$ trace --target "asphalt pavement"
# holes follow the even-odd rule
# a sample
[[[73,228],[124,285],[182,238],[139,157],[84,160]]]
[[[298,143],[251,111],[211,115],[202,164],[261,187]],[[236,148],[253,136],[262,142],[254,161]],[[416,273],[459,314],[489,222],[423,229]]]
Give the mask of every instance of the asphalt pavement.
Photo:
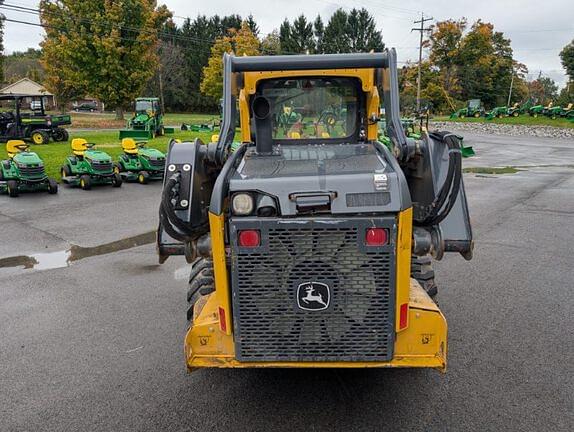
[[[476,240],[475,257],[470,263],[452,254],[436,265],[440,304],[449,324],[448,373],[426,370],[204,370],[186,374],[182,341],[186,330],[185,299],[187,267],[181,258],[173,258],[158,266],[153,243],[81,259],[66,267],[45,270],[17,267],[0,268],[0,431],[282,431],[426,431],[500,430],[574,431],[574,298],[572,280],[574,233],[574,142],[538,138],[465,135],[465,145],[473,145],[479,156],[465,160],[465,166],[485,167],[515,165],[525,167],[516,174],[500,175],[468,174],[464,177]],[[23,195],[15,200],[0,195],[0,258],[60,252],[74,245],[88,247],[108,243],[155,229],[160,185],[125,184],[120,190],[105,186],[88,192],[63,188],[57,196]]]

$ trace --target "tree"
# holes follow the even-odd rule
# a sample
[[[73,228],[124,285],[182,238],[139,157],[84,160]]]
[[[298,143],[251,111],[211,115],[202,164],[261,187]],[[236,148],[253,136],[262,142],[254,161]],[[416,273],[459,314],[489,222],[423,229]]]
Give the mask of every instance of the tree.
[[[298,53],[303,54],[314,51],[315,45],[313,30],[313,24],[307,21],[306,17],[302,13],[293,23],[291,27],[291,53]]]
[[[574,40],[573,40],[561,50],[560,55],[561,61],[564,68],[569,77],[570,81],[574,82]]]
[[[347,23],[347,14],[342,8],[338,8],[330,18],[325,30],[323,38],[324,53],[346,53],[351,52],[351,43],[350,38],[347,32],[348,28]]]
[[[253,16],[253,15],[250,14],[245,20],[250,30],[256,38],[257,36],[258,38],[260,31],[259,27],[257,24]]]
[[[325,28],[322,20],[319,14],[315,20],[313,25],[314,29],[315,43],[315,53],[319,54],[324,53],[324,44],[323,40]]]
[[[278,30],[274,30],[262,39],[261,44],[261,53],[265,55],[277,55],[281,53],[281,44]]]
[[[528,83],[528,88],[530,96],[536,102],[541,104],[545,104],[556,99],[558,95],[558,87],[555,82],[552,78],[540,75],[537,79],[532,81]]]
[[[4,35],[4,23],[3,16],[4,15],[0,14],[0,82],[4,82],[5,77],[4,72],[4,47],[3,43]],[[0,0],[0,5],[4,4],[4,0]]]
[[[121,2],[113,2],[106,0],[94,0],[87,2],[75,0],[62,0],[55,2],[48,0],[40,0],[41,22],[45,28],[46,34],[41,44],[44,53],[43,62],[47,76],[47,87],[57,95],[65,99],[80,92],[86,92],[102,101],[107,106],[115,110],[118,118],[123,118],[123,111],[135,97],[139,96],[149,80],[157,70],[158,62],[157,46],[159,37],[158,32],[172,15],[165,6],[157,7],[154,0],[125,0]]]
[[[185,69],[182,65],[181,61],[183,54],[182,48],[172,41],[161,42],[159,50],[160,66],[152,79],[147,83],[145,94],[161,95],[163,105],[167,111],[182,111],[188,109],[188,94],[186,90],[186,80]]]
[[[347,31],[350,41],[350,48],[351,52],[368,52],[372,51],[379,52],[384,49],[384,45],[381,32],[376,29],[376,24],[375,20],[365,8],[361,8],[360,10],[353,8],[348,16],[347,23]]]
[[[217,39],[211,49],[211,55],[207,65],[203,70],[203,78],[200,86],[201,92],[217,101],[222,97],[223,91],[223,54],[234,52],[236,56],[249,55],[259,55],[259,41],[251,31],[247,22],[243,22],[239,30],[240,31],[230,30],[229,35],[223,36]]]
[[[44,71],[40,61],[42,54],[41,50],[30,48],[24,52],[16,52],[4,57],[4,78],[6,82],[11,83],[15,82],[25,77],[27,77],[35,81],[40,83],[44,81]]]
[[[287,54],[295,51],[296,47],[292,37],[292,30],[289,22],[286,18],[280,26],[279,33],[280,46],[281,50],[281,54]]]

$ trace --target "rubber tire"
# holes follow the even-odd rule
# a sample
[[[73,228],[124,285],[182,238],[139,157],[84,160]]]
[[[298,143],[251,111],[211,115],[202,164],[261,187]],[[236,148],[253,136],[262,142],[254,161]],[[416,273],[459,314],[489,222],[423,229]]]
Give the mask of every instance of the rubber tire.
[[[7,183],[7,190],[9,197],[18,197],[19,193],[18,182],[15,180],[8,180]]]
[[[117,188],[121,187],[123,182],[120,174],[118,173],[114,173],[114,175],[112,178],[112,186],[116,188]]]
[[[538,117],[538,113],[534,113],[533,112],[532,117],[537,118]]]
[[[30,137],[33,143],[39,145],[49,144],[50,137],[47,133],[41,130],[38,130],[31,133]]]
[[[61,128],[57,127],[59,128],[54,129],[52,133],[52,139],[56,142],[63,142],[68,140],[69,139],[69,135],[67,131],[65,129]]]
[[[187,319],[192,325],[194,305],[201,296],[209,294],[215,291],[215,285],[213,267],[213,261],[210,259],[199,257],[192,264],[188,287],[187,298],[188,306],[187,315]]]
[[[434,300],[438,293],[438,288],[435,281],[435,274],[432,265],[432,259],[430,255],[427,255],[420,257],[412,255],[411,260],[411,277],[418,281],[421,286],[429,296]]]
[[[51,194],[57,194],[58,192],[58,183],[53,179],[49,178],[48,181],[48,193]]]
[[[512,116],[514,117],[518,117],[519,116],[519,112],[513,112]]]
[[[70,167],[68,166],[70,165],[64,164],[61,169],[61,173],[62,177],[67,177],[72,175],[72,172]]]
[[[138,183],[143,184],[145,184],[144,185],[149,183],[150,174],[146,171],[140,171],[138,174],[138,179],[137,177]]]
[[[80,177],[80,184],[79,182],[80,187],[84,190],[90,190],[92,186],[90,176],[86,174],[85,174]]]
[[[480,117],[480,113],[479,112],[475,112],[477,113],[473,113],[475,114],[473,115],[475,118],[479,118]]]
[[[114,163],[114,172],[116,173],[120,173],[124,171],[125,171],[123,165],[122,166],[121,162],[118,162]]]

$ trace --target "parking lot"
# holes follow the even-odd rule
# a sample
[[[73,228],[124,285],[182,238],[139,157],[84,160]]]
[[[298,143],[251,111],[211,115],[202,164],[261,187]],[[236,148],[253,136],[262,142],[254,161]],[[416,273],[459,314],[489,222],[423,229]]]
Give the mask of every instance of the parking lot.
[[[101,187],[88,192],[61,187],[59,195],[23,195],[15,200],[0,195],[0,221],[1,227],[0,266],[0,431],[78,430],[101,431],[144,430],[196,431],[355,430],[538,430],[569,431],[574,429],[574,320],[574,296],[572,288],[574,229],[574,142],[542,138],[466,135],[465,144],[474,146],[478,156],[464,161],[465,167],[520,166],[519,173],[501,175],[465,174],[465,181],[476,242],[474,259],[468,263],[459,256],[448,256],[437,265],[440,304],[449,324],[449,363],[446,375],[430,370],[205,370],[186,374],[182,341],[186,330],[185,303],[187,268],[182,258],[172,258],[158,266],[153,243],[144,235],[155,229],[161,185],[126,184],[120,189]],[[90,250],[99,245],[109,245],[78,257],[67,267],[51,263],[72,245]],[[20,263],[34,255],[27,269]],[[120,248],[114,241],[129,238]]]

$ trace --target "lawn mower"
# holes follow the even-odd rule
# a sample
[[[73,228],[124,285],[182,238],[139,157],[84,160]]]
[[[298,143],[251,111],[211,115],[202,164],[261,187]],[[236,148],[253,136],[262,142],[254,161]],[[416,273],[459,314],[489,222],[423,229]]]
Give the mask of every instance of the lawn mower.
[[[71,124],[71,118],[69,114],[47,115],[44,108],[44,97],[40,95],[7,94],[5,95],[0,95],[0,104],[4,105],[5,100],[10,105],[10,109],[0,113],[0,141],[5,142],[9,140],[28,140],[36,144],[47,144],[51,138],[54,141],[67,141],[69,138],[68,132],[62,126]],[[33,99],[35,109],[31,111],[22,111],[23,102],[29,98]]]
[[[552,119],[556,119],[560,117],[565,118],[569,118],[574,116],[573,104],[571,102],[569,105],[563,108],[560,106],[553,106],[548,109],[544,114]]]
[[[114,170],[112,159],[107,153],[95,149],[95,144],[89,143],[84,139],[80,138],[74,138],[71,143],[72,155],[68,156],[64,164],[61,169],[61,176],[63,182],[72,186],[78,186],[85,190],[91,189],[92,185],[105,184],[110,184],[114,187],[120,187],[122,183],[121,175]]]
[[[8,154],[8,159],[0,162],[0,192],[7,192],[10,197],[17,197],[20,192],[46,191],[50,194],[56,194],[58,191],[58,184],[54,179],[47,177],[42,159],[34,152],[29,152],[29,144],[21,140],[9,140],[6,145],[6,150]]]
[[[119,138],[151,139],[157,136],[162,136],[167,133],[175,133],[173,128],[164,127],[163,122],[163,114],[160,107],[159,98],[137,98],[135,102],[135,112],[132,118],[128,119],[127,129],[120,130]]]
[[[269,56],[252,57],[223,54],[223,118],[218,140],[205,144],[200,140],[169,144],[159,215],[157,246],[160,263],[174,255],[183,255],[190,264],[187,312],[189,324],[183,349],[189,372],[201,368],[381,368],[418,367],[445,370],[447,361],[447,322],[438,305],[431,298],[437,294],[430,257],[440,260],[447,253],[459,253],[467,260],[472,258],[473,240],[462,173],[461,144],[455,133],[421,130],[419,137],[408,138],[401,124],[397,59],[394,48],[375,53]],[[286,132],[281,119],[285,101],[291,101],[300,116]],[[390,141],[391,151],[377,139],[381,99],[385,108],[386,133]],[[332,107],[346,114],[325,130],[330,121],[321,114]],[[236,118],[240,118],[239,147],[234,144]]]
[[[528,110],[529,115],[536,118],[540,115],[547,115],[547,114],[553,107],[553,102],[551,102],[546,106],[545,106],[541,104],[535,105],[529,108],[529,112]]]
[[[115,172],[120,174],[123,180],[128,181],[137,181],[141,184],[146,184],[151,180],[163,180],[165,164],[165,154],[156,149],[147,147],[145,142],[137,142],[132,138],[124,138],[122,141],[122,148],[124,152],[115,164]]]
[[[486,113],[486,119],[491,120],[495,118],[500,118],[512,116],[513,117],[518,117],[520,114],[520,108],[518,103],[516,103],[510,107],[505,106],[501,106],[493,108],[490,112]]]
[[[480,99],[472,99],[467,101],[467,106],[451,114],[450,118],[461,118],[470,117],[479,118],[485,114],[485,110],[482,104]]]
[[[183,131],[198,132],[212,132],[218,130],[220,126],[220,118],[214,118],[209,121],[210,122],[204,123],[190,124],[182,123],[181,128],[179,128]]]

